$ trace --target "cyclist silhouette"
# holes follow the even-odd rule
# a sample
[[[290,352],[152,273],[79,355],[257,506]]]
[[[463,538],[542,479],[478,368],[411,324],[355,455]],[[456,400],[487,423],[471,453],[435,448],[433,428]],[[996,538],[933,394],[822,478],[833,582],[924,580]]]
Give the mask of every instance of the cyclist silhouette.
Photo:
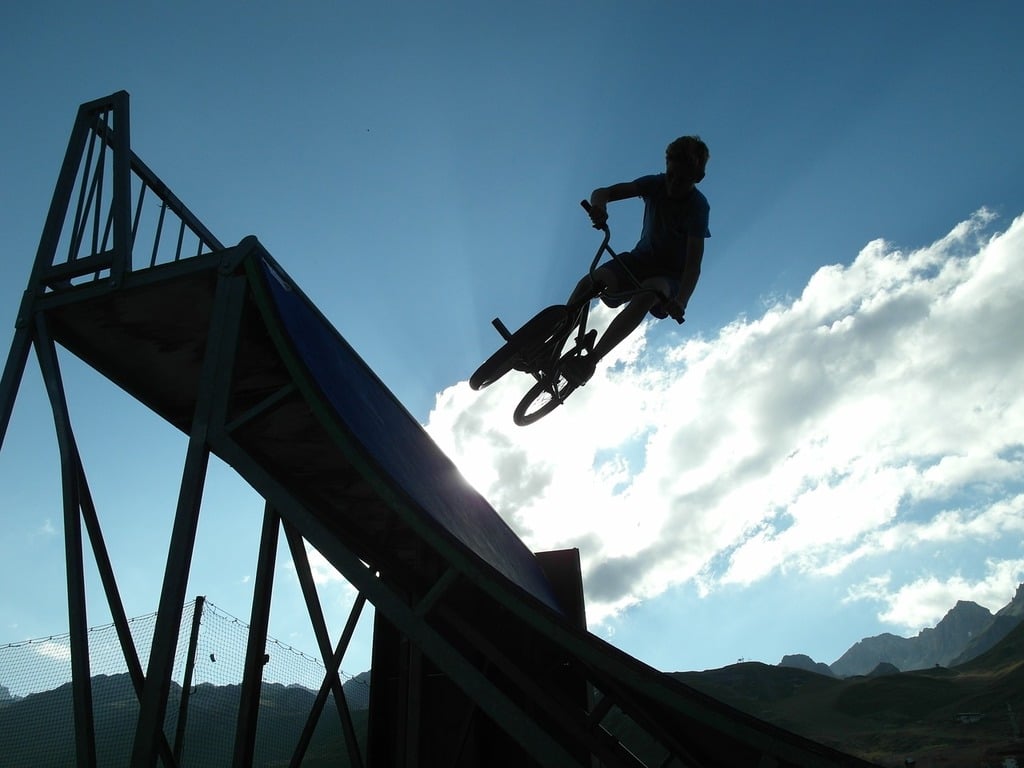
[[[600,228],[607,220],[607,203],[632,198],[643,198],[645,206],[641,237],[632,251],[620,254],[580,280],[567,302],[570,307],[592,299],[605,290],[611,294],[635,287],[626,270],[648,291],[633,292],[589,354],[576,356],[567,362],[565,374],[580,386],[592,377],[598,362],[637,328],[648,312],[659,319],[671,316],[682,324],[686,307],[698,281],[704,250],[704,240],[709,237],[709,202],[695,186],[703,179],[710,154],[707,145],[697,136],[683,136],[671,142],[666,149],[664,173],[654,174],[596,189],[591,194],[589,211],[594,226]],[[601,297],[610,306],[617,306],[623,302]],[[658,293],[670,299],[659,299]]]

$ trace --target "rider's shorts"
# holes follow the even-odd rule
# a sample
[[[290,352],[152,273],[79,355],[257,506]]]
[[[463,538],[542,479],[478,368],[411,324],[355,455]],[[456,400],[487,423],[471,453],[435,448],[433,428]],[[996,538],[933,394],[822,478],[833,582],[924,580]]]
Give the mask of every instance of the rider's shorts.
[[[633,284],[626,269],[640,282],[652,277],[661,277],[667,280],[669,284],[670,297],[678,295],[681,286],[681,282],[678,277],[667,274],[663,265],[652,259],[643,255],[639,256],[633,252],[617,253],[617,257],[602,265],[614,273],[618,279],[619,286],[624,290],[631,288]]]

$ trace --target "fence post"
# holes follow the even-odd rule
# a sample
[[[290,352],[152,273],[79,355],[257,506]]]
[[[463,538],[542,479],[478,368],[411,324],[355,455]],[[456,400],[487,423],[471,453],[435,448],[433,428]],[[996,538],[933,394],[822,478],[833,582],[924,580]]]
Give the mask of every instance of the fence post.
[[[205,596],[196,596],[195,601],[189,643],[182,687],[182,696],[179,708],[173,752],[174,762],[180,766],[187,723],[189,703],[197,653],[198,637],[205,600]]]

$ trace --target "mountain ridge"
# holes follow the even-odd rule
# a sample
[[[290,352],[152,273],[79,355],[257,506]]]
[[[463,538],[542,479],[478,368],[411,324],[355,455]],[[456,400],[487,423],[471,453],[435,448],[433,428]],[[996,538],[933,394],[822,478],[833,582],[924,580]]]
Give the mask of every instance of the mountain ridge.
[[[1009,603],[994,613],[972,601],[959,600],[934,627],[922,629],[915,637],[902,637],[888,632],[858,640],[832,664],[818,662],[804,654],[792,654],[784,656],[778,667],[792,667],[840,678],[869,675],[881,665],[891,665],[901,672],[962,665],[990,650],[1024,621],[1024,583],[1021,583]]]
[[[840,678],[827,666],[799,653],[785,657],[779,666],[748,661],[714,670],[668,673],[683,683],[750,714],[831,747],[886,766],[901,767],[909,755],[929,765],[1000,765],[1005,757],[1024,757],[1020,715],[1024,710],[1024,584],[1012,601],[994,615],[970,601],[959,601],[934,628],[923,630],[913,639],[884,634],[884,641],[918,641],[918,648],[949,655],[952,641],[971,635],[963,644],[977,650],[984,644],[992,644],[961,663],[901,672],[891,661],[880,661],[861,674]],[[24,697],[0,699],[0,743],[6,742],[5,765],[45,768],[74,764],[69,683],[52,690]],[[233,745],[230,739],[240,692],[239,685],[217,686],[207,684],[195,687],[185,750],[186,763],[199,767],[229,764]],[[262,760],[287,760],[285,745],[294,744],[316,693],[300,686],[265,683],[261,695],[261,714],[257,749]],[[128,674],[93,677],[99,743],[106,764],[125,764],[130,748],[131,718],[137,716],[138,702]],[[310,750],[320,759],[339,766],[347,765],[341,729],[335,718],[327,716],[318,728]],[[365,673],[346,682],[344,688],[362,742],[366,735],[369,676]],[[979,633],[970,628],[987,614],[990,620]],[[50,754],[39,756],[38,744],[49,744]],[[171,699],[178,700],[182,691],[172,686]]]
[[[1003,765],[1005,757],[1024,758],[1024,741],[1020,739],[1024,700],[1024,623],[1020,623],[989,650],[956,668],[938,667],[902,672],[884,663],[869,674],[842,678],[792,666],[776,666],[753,662],[743,662],[716,670],[671,673],[681,682],[739,709],[811,739],[885,766],[901,767],[910,756],[920,764],[940,766]]]

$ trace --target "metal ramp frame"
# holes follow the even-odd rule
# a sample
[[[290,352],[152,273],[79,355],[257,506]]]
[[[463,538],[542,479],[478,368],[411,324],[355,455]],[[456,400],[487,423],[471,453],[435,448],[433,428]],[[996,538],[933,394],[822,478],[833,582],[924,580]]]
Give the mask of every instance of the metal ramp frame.
[[[132,751],[132,766],[178,765],[162,728],[209,454],[222,458],[266,500],[235,748],[235,766],[251,765],[276,548],[281,531],[292,554],[327,675],[318,702],[333,690],[353,766],[499,765],[498,751],[520,766],[864,766],[870,764],[785,731],[718,702],[637,661],[586,631],[552,574],[553,560],[531,554],[483,498],[464,482],[453,465],[253,236],[229,248],[220,243],[131,150],[128,93],[120,92],[79,107],[0,384],[0,446],[30,352],[36,353],[53,410],[61,460],[77,757],[78,766],[95,766],[84,578],[85,529],[141,707]],[[56,350],[63,346],[189,436],[148,668],[141,669],[71,426]],[[371,743],[366,756],[357,747],[337,672],[361,609],[368,600],[377,614],[373,663],[404,669],[398,686],[377,675],[371,688]],[[313,544],[358,591],[359,597],[340,640],[331,644],[302,542]],[[457,722],[437,721],[437,702],[463,702]],[[144,202],[156,199],[160,214],[147,225]],[[302,743],[292,764],[301,765]]]

